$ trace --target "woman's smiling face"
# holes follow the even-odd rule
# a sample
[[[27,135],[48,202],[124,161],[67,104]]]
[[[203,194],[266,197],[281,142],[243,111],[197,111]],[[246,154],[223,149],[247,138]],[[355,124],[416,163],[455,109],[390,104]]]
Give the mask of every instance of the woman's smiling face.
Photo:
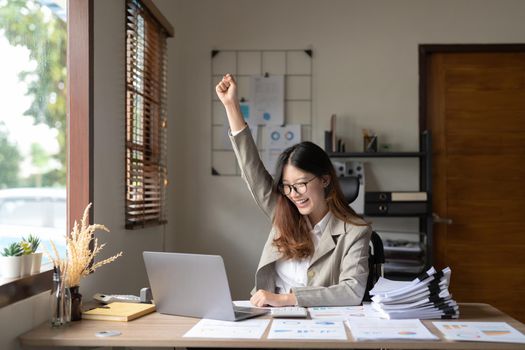
[[[282,184],[287,197],[298,209],[302,215],[308,215],[313,225],[320,221],[326,213],[328,208],[326,202],[324,188],[328,185],[327,176],[320,177],[308,172],[302,170],[290,164],[286,164],[283,169]],[[291,191],[287,193],[290,189]]]

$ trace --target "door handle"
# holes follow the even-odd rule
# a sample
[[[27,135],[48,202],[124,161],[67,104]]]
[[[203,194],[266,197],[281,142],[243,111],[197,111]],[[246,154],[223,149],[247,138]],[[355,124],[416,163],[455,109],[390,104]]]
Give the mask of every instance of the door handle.
[[[442,218],[436,213],[432,213],[433,223],[441,223],[449,225],[453,224],[453,220],[449,218]]]

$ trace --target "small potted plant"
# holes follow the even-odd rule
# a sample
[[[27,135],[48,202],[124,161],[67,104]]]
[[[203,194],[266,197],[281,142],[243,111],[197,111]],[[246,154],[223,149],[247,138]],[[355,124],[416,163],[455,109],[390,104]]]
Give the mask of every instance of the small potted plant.
[[[33,253],[33,262],[32,267],[31,274],[35,274],[40,272],[41,265],[43,254],[42,252],[37,252],[41,242],[38,236],[32,235],[31,234],[28,238],[29,243],[31,244],[31,248]]]
[[[19,242],[20,247],[22,248],[21,265],[21,270],[20,275],[22,276],[26,276],[31,274],[32,263],[33,259],[31,247],[30,243],[28,242],[23,238],[21,239],[23,240]]]
[[[43,253],[41,252],[36,252],[39,247],[41,242],[38,236],[31,234],[30,234],[27,239],[23,238],[23,241],[27,242],[29,244],[31,252],[32,260],[31,269],[30,273],[35,274],[40,272],[42,257]]]
[[[15,278],[20,276],[21,268],[21,257],[23,253],[23,249],[18,242],[14,242],[4,249],[1,253],[2,257],[1,256],[0,262],[1,274],[3,278]]]

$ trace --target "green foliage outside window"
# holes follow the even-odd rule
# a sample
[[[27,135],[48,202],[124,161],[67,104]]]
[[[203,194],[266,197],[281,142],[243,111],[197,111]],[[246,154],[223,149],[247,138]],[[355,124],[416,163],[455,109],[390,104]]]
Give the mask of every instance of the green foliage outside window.
[[[0,175],[0,187],[15,187],[18,183],[19,164],[22,159],[17,147],[8,140],[6,131],[4,125],[0,122],[0,164],[1,168]]]
[[[42,5],[38,1],[24,0],[2,0],[0,4],[0,35],[5,36],[12,46],[22,45],[30,51],[30,59],[37,64],[25,71],[20,72],[19,79],[27,84],[27,93],[32,99],[31,105],[23,114],[34,118],[34,124],[42,123],[58,131],[57,139],[59,146],[59,152],[50,156],[58,161],[63,166],[45,172],[41,174],[33,174],[29,179],[20,179],[18,175],[18,164],[21,159],[20,154],[16,149],[16,145],[10,144],[7,139],[6,130],[0,130],[0,188],[23,186],[65,186],[66,180],[66,62],[67,23],[49,11],[42,11]],[[33,146],[31,152],[33,164],[36,168],[40,168],[46,156],[38,146]],[[12,181],[18,178],[17,184]]]

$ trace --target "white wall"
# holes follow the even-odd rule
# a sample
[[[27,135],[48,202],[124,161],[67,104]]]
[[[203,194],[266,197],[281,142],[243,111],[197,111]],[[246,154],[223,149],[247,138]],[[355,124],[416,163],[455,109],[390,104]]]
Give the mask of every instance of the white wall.
[[[313,84],[314,141],[323,146],[323,131],[329,128],[329,116],[334,112],[343,120],[345,137],[351,149],[359,150],[361,146],[360,128],[371,128],[378,132],[380,141],[390,142],[396,150],[416,150],[418,146],[418,43],[525,43],[524,1],[413,0],[399,1],[289,0],[197,0],[156,0],[157,4],[175,27],[176,39],[170,50],[170,92],[171,98],[170,152],[176,152],[174,163],[170,164],[171,187],[170,191],[171,225],[167,237],[168,249],[219,254],[224,256],[235,298],[247,298],[253,283],[253,276],[270,224],[258,210],[240,177],[214,177],[210,175],[210,112],[210,50],[218,49],[302,49],[311,47],[314,51]],[[409,161],[385,160],[372,165],[373,188],[387,190],[418,189],[417,164]],[[394,226],[412,228],[416,225],[412,219],[389,220]],[[376,228],[389,226],[382,220],[375,219]]]
[[[0,310],[0,349],[6,350],[13,349],[20,349],[17,338],[20,335],[30,330],[48,319],[50,313],[49,306],[49,293],[45,292],[2,308]]]

